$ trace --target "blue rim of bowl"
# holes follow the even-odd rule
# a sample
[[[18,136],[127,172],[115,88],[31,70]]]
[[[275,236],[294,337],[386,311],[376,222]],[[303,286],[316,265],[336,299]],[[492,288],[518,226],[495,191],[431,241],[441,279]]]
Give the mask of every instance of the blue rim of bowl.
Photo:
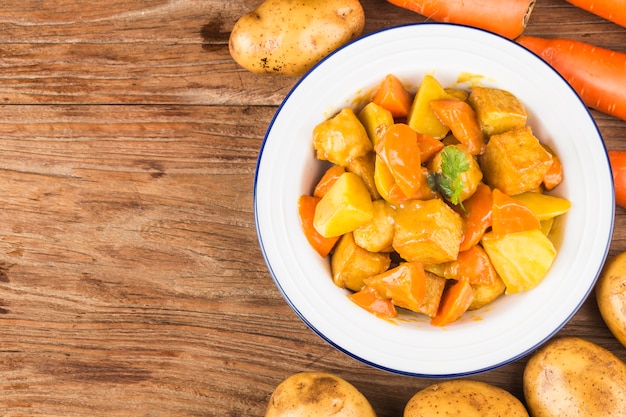
[[[501,35],[482,29],[462,24],[437,22],[421,22],[393,26],[375,31],[361,36],[343,45],[322,59],[304,74],[289,91],[274,114],[267,129],[258,154],[254,178],[253,195],[254,214],[257,236],[264,260],[274,282],[285,301],[304,324],[324,341],[347,356],[376,369],[399,375],[420,378],[445,379],[466,377],[492,371],[511,364],[527,356],[556,335],[573,317],[587,300],[595,285],[602,270],[602,266],[608,255],[614,227],[615,209],[615,201],[614,192],[612,193],[610,231],[609,241],[604,249],[603,260],[595,274],[595,276],[581,301],[563,321],[549,334],[530,348],[500,363],[466,372],[441,374],[434,374],[410,372],[383,366],[354,354],[335,343],[310,323],[292,302],[282,287],[276,275],[268,258],[259,228],[257,196],[258,174],[266,142],[278,115],[293,93],[299,86],[315,69],[332,56],[349,47],[354,43],[380,33],[405,27],[430,25],[439,26],[455,26],[486,33],[493,36],[498,37],[524,50],[532,56],[544,63],[548,69],[555,73],[574,94],[586,111],[600,139],[602,139],[602,135],[593,116],[580,97],[563,76],[542,58],[527,48]],[[603,140],[601,140],[605,158],[610,168],[610,163],[606,146]],[[611,189],[614,190],[614,183],[611,177]]]

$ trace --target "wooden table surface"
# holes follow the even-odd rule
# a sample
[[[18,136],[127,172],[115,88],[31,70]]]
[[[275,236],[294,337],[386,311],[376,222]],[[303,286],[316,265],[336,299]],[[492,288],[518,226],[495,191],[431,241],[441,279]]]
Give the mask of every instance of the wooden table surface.
[[[416,391],[436,381],[395,375],[369,367],[340,353],[308,329],[286,304],[268,272],[257,242],[253,212],[253,182],[258,151],[274,111],[298,79],[254,75],[238,67],[230,57],[227,46],[230,30],[238,18],[261,1],[173,0],[7,0],[0,2],[0,348],[0,416],[262,416],[272,390],[283,379],[298,371],[328,371],[346,378],[366,395],[380,417],[401,416],[405,404]],[[626,52],[626,30],[560,0],[538,0],[525,34],[567,37]],[[577,335],[596,342],[626,361],[626,350],[608,333],[592,296],[559,335]],[[366,15],[366,33],[399,24],[425,20],[420,16],[379,0],[362,0]],[[498,385],[522,399],[523,360],[473,378]],[[626,122],[593,111],[608,149],[626,149]],[[618,208],[610,255],[626,250],[626,211]]]

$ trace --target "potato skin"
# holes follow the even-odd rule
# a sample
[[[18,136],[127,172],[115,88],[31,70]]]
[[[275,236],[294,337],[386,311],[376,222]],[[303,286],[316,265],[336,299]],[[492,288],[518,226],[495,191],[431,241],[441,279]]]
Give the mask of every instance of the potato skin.
[[[530,357],[524,370],[523,383],[525,399],[532,417],[623,417],[626,409],[626,365],[609,351],[593,343],[579,337],[562,337],[550,340]]]
[[[528,413],[521,401],[504,389],[480,381],[459,379],[437,383],[425,388],[414,395],[405,406],[404,417],[450,417],[454,416],[473,417],[528,417]]]
[[[244,68],[254,73],[290,76],[298,76],[303,74],[324,57],[339,47],[362,33],[365,21],[364,10],[358,0],[266,0],[253,11],[242,16],[233,27],[229,41],[229,50],[234,60]]]
[[[608,328],[619,342],[626,347],[626,251],[617,255],[606,264],[596,286],[596,299],[601,314]]]
[[[338,417],[376,417],[375,413],[365,396],[350,383],[338,376],[329,373],[317,372],[301,372],[292,375],[280,383],[275,389],[269,401],[265,417],[325,417],[329,416]]]

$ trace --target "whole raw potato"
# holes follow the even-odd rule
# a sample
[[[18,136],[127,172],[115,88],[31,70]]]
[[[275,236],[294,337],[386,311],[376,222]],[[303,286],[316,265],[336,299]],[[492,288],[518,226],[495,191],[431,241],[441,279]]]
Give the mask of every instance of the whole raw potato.
[[[461,380],[452,380],[434,384],[416,393],[405,406],[404,417],[450,417],[454,416],[473,417],[529,417],[528,412],[520,400],[506,390],[480,381],[459,379]]]
[[[619,342],[626,347],[626,252],[623,252],[611,259],[605,266],[596,286],[596,299],[601,314],[607,326]]]
[[[265,0],[257,9],[239,18],[230,34],[229,47],[231,55],[236,62],[251,72],[291,76],[302,75],[316,63],[339,47],[361,34],[364,26],[365,18],[363,8],[358,0]]]
[[[535,417],[624,417],[626,413],[626,365],[617,357],[607,350],[593,343],[578,337],[564,337],[551,340],[532,355],[525,368],[523,379],[524,394],[530,414]]]
[[[376,417],[374,410],[363,394],[347,381],[333,374],[318,372],[300,372],[292,375],[280,383],[275,389],[269,401],[265,417]]]

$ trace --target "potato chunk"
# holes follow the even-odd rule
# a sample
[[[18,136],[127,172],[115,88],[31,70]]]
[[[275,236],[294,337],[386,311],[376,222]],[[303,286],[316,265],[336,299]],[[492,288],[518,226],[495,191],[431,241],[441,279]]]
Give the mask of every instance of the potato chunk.
[[[345,172],[339,177],[317,205],[313,222],[314,227],[321,236],[328,237],[339,236],[352,231],[358,227],[370,221],[373,215],[373,210],[372,203],[369,192],[360,177],[355,174],[349,172]]]
[[[377,200],[373,202],[373,217],[371,221],[359,227],[353,232],[355,241],[358,245],[367,250],[373,252],[390,252],[393,250],[392,245],[393,237],[395,232],[394,223],[395,208],[384,200]]]
[[[371,141],[375,145],[384,136],[387,129],[394,124],[394,119],[392,113],[388,110],[373,102],[370,102],[359,112],[358,117],[365,128]]]
[[[442,296],[448,280],[444,278],[431,273],[425,270],[426,278],[426,292],[422,304],[418,307],[417,311],[426,315],[431,318],[434,318],[437,313]]]
[[[473,155],[468,150],[466,146],[462,144],[457,144],[455,145],[447,145],[434,156],[429,166],[430,171],[439,175],[443,175],[443,170],[442,166],[445,153],[449,152],[452,147],[456,148],[464,154],[469,166],[468,169],[459,175],[459,180],[462,185],[462,189],[458,198],[459,202],[466,200],[474,194],[483,177],[483,173],[479,164]],[[450,200],[450,196],[444,195],[446,199]]]
[[[346,167],[354,159],[364,155],[373,149],[373,145],[369,137],[365,128],[361,123],[351,108],[344,108],[335,116],[322,122],[315,127],[313,131],[313,142],[317,158],[321,160],[326,160],[337,165]]]
[[[418,312],[418,308],[422,305],[426,290],[426,280],[424,268],[421,263],[402,262],[397,266],[384,272],[365,279],[364,284],[372,288],[382,295],[391,299],[392,303],[403,308]]]
[[[472,284],[474,298],[468,309],[469,311],[479,309],[492,302],[505,292],[506,287],[504,282],[497,274],[493,284],[488,285],[476,285]]]
[[[430,107],[430,102],[434,100],[452,98],[432,75],[425,75],[423,80],[415,96],[407,118],[407,124],[419,133],[425,134],[441,140],[451,130],[444,124],[438,118]]]
[[[352,233],[347,233],[341,237],[335,248],[331,258],[331,269],[333,281],[338,287],[350,289],[355,292],[361,290],[364,285],[363,279],[382,273],[390,267],[390,253],[375,253],[367,251],[356,244]]]
[[[374,151],[370,151],[365,154],[350,161],[346,167],[347,171],[351,172],[359,176],[368,190],[373,201],[381,198],[381,197],[376,187],[374,178],[375,172],[375,161],[376,155]]]
[[[490,185],[509,195],[516,195],[524,192],[537,190],[540,186],[545,175],[552,164],[552,155],[546,151],[539,141],[532,133],[531,128],[527,127],[492,136],[487,145],[485,152],[480,159],[485,181]]]
[[[516,200],[522,203],[530,209],[537,217],[541,221],[552,219],[566,213],[571,207],[571,202],[564,198],[536,192],[528,192],[512,197]]]
[[[489,256],[496,270],[506,286],[506,294],[517,293],[532,289],[543,280],[556,256],[556,250],[549,238],[544,235],[540,229],[535,229],[522,232],[510,233],[500,237],[494,236],[491,232],[484,235],[482,241],[482,245]]]
[[[508,91],[494,88],[476,86],[472,90],[468,99],[469,104],[473,107],[476,113],[481,130],[486,137],[521,128],[526,125],[527,118],[527,114],[521,102],[512,94]]]
[[[420,262],[426,264],[436,264],[456,260],[463,234],[461,216],[440,199],[424,200],[409,200],[402,206],[396,209],[395,224],[395,233],[393,241],[393,247],[401,257],[410,262]]]

